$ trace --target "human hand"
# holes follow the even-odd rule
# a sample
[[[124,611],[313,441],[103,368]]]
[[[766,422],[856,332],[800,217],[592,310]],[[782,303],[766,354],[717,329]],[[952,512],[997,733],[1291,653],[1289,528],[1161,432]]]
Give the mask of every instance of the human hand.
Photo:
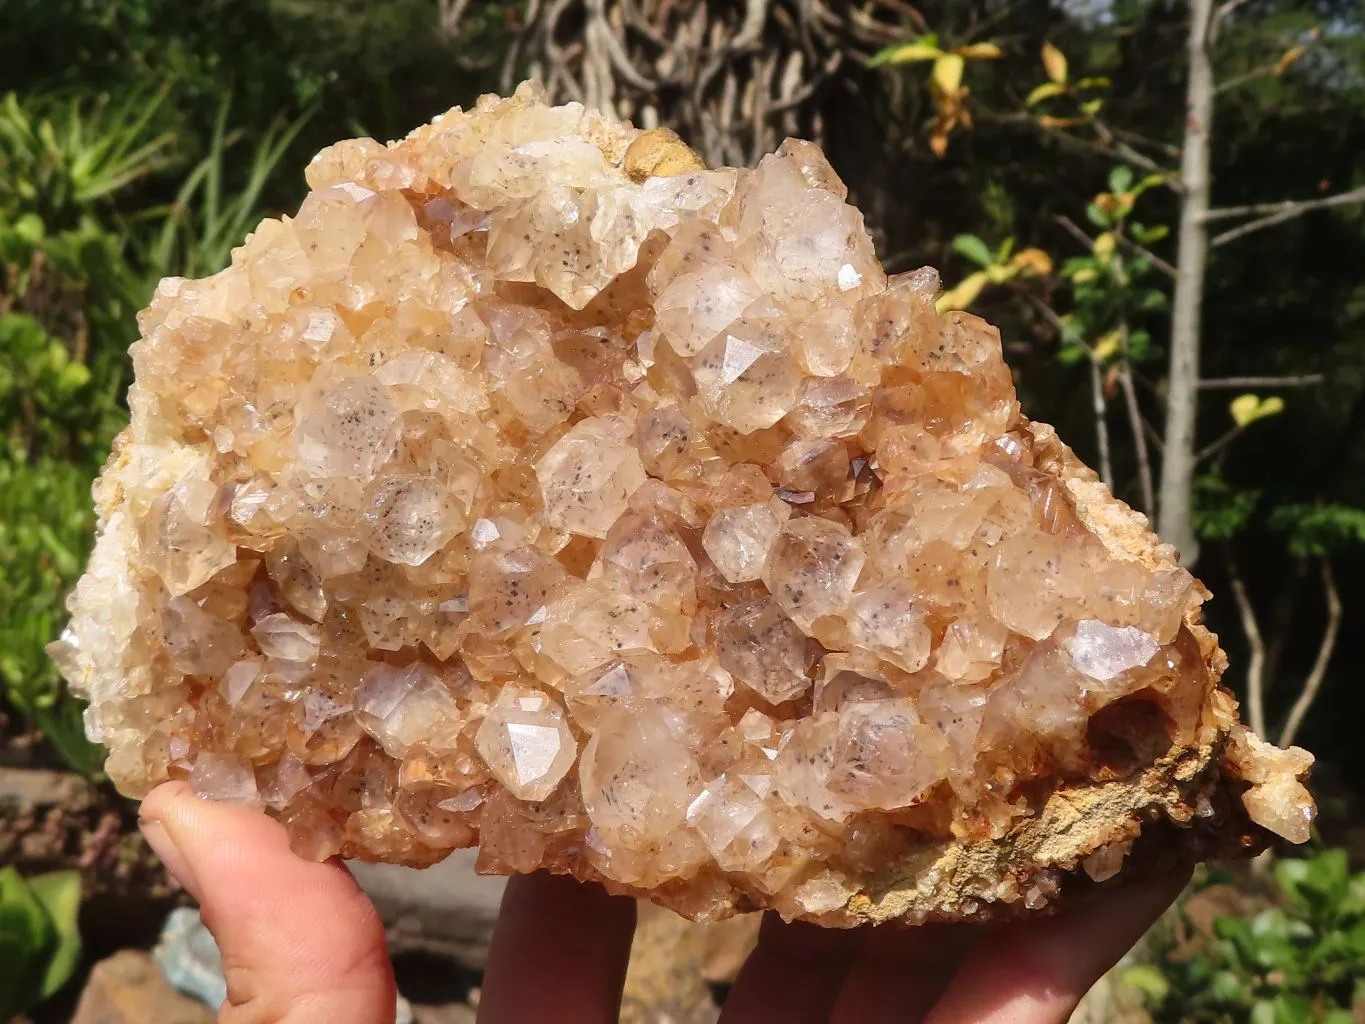
[[[756,949],[740,973],[721,1016],[722,1024],[1062,1024],[1091,985],[1124,954],[1185,886],[1186,872],[1159,880],[1114,886],[1099,900],[1052,915],[996,926],[957,925],[839,931],[766,917]],[[384,1024],[393,1020],[395,989],[380,918],[342,864],[305,862],[291,854],[283,827],[256,811],[198,800],[184,783],[167,783],[150,794],[141,807],[144,834],[175,876],[201,904],[203,919],[221,947],[229,996],[219,1015],[222,1024]],[[635,920],[635,902],[565,878],[538,874],[510,879],[491,948],[479,1005],[479,1024],[608,1024],[616,1019]]]

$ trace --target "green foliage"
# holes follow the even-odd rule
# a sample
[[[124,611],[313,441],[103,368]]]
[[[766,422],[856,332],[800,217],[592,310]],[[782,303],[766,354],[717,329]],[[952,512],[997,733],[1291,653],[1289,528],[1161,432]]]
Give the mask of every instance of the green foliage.
[[[220,100],[207,154],[174,188],[171,203],[143,196],[144,187],[161,181],[173,158],[172,135],[158,126],[168,93],[135,87],[122,100],[87,103],[10,95],[0,102],[0,682],[9,705],[40,731],[68,764],[85,773],[97,772],[102,753],[83,738],[80,703],[67,695],[45,650],[64,622],[64,598],[88,557],[94,522],[89,488],[126,416],[122,401],[129,378],[127,347],[137,336],[135,313],[147,300],[155,280],[166,273],[202,276],[221,270],[231,251],[262,216],[266,188],[307,119],[301,117],[255,135],[229,126],[229,100]]]
[[[227,266],[233,246],[239,245],[260,219],[263,192],[286,152],[309,119],[306,114],[289,123],[274,122],[255,143],[243,182],[230,184],[228,173],[232,149],[245,138],[245,132],[229,130],[230,99],[224,99],[216,116],[207,154],[185,179],[146,258],[149,264],[161,273],[192,277],[207,276]]]
[[[1279,507],[1270,515],[1270,524],[1272,528],[1287,534],[1287,546],[1292,554],[1302,557],[1325,557],[1347,546],[1365,544],[1365,509],[1332,503],[1290,504]]]
[[[1282,902],[1249,918],[1222,916],[1215,921],[1212,936],[1194,951],[1172,958],[1173,940],[1166,936],[1162,963],[1138,965],[1123,976],[1142,996],[1158,1024],[1180,1021],[1189,1024],[1232,1024],[1244,1021],[1267,1024],[1343,1024],[1351,1019],[1351,1007],[1365,977],[1365,873],[1350,876],[1345,850],[1324,851],[1309,859],[1285,859],[1275,865],[1275,875]]]
[[[79,963],[81,943],[77,922],[81,893],[81,878],[75,871],[48,873],[25,880],[14,868],[0,869],[0,1020],[9,1020],[56,994],[70,978]]]
[[[152,93],[140,88],[115,104],[103,95],[87,107],[81,98],[58,102],[45,101],[23,103],[12,93],[0,100],[0,175],[10,179],[9,188],[41,218],[60,220],[85,211],[91,204],[108,199],[137,180],[168,164],[175,136],[169,132],[152,133],[150,126],[169,93],[167,86]]]
[[[1090,253],[1068,258],[1059,267],[1059,276],[1070,283],[1072,304],[1057,356],[1065,364],[1077,363],[1088,357],[1106,363],[1119,359],[1140,365],[1160,355],[1145,324],[1168,308],[1170,302],[1164,288],[1150,283],[1155,273],[1150,259],[1129,255],[1124,241],[1130,239],[1139,244],[1161,237],[1166,231],[1165,224],[1149,227],[1130,218],[1134,205],[1143,193],[1161,183],[1159,176],[1149,176],[1135,183],[1133,170],[1124,164],[1111,168],[1108,177],[1109,192],[1100,193],[1086,207],[1087,220],[1104,230],[1091,240]]]
[[[1230,540],[1242,531],[1251,520],[1260,502],[1262,491],[1237,488],[1229,483],[1218,469],[1196,476],[1194,483],[1192,508],[1196,532],[1201,538],[1209,540]]]

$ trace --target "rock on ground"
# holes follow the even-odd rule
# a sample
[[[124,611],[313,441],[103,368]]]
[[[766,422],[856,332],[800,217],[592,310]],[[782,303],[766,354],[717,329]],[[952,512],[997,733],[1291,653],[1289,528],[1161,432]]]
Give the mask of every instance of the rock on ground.
[[[421,953],[451,958],[466,969],[481,970],[485,962],[506,879],[474,874],[475,850],[459,850],[440,863],[420,871],[394,865],[352,862],[348,865],[381,914],[387,930],[391,954]]]
[[[204,1005],[177,992],[170,986],[149,954],[134,950],[124,950],[97,964],[91,974],[70,1024],[213,1024],[217,1016]]]

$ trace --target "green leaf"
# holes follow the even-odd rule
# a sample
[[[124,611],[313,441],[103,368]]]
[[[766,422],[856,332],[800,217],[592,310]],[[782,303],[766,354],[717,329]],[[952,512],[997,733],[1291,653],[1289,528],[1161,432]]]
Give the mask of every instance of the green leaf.
[[[11,229],[16,236],[32,245],[36,245],[43,239],[45,232],[43,221],[36,213],[29,212],[20,216],[14,223]]]
[[[1130,228],[1135,239],[1142,244],[1150,245],[1163,239],[1169,234],[1169,227],[1165,225],[1144,226],[1133,224]]]
[[[937,60],[944,53],[935,44],[927,41],[926,37],[913,42],[893,44],[882,49],[872,56],[868,61],[868,66],[892,65]]]
[[[1096,203],[1092,202],[1086,206],[1086,215],[1088,220],[1097,227],[1108,228],[1112,226],[1112,221],[1108,214]]]
[[[974,234],[959,234],[952,240],[952,247],[956,252],[982,268],[987,268],[995,262],[992,252],[986,242]]]
[[[1025,100],[1025,106],[1031,107],[1047,99],[1064,94],[1068,91],[1068,87],[1063,83],[1049,81],[1040,84],[1030,91]]]
[[[1120,165],[1112,169],[1108,177],[1108,183],[1109,191],[1116,194],[1127,192],[1133,181],[1133,172],[1128,166]]]
[[[81,898],[81,878],[77,871],[64,871],[35,876],[28,881],[29,887],[46,912],[55,934],[55,941],[39,986],[39,1001],[50,998],[68,981],[79,965],[81,953],[81,939],[78,926],[78,917]]]
[[[1128,968],[1122,972],[1121,979],[1123,983],[1140,994],[1147,1005],[1158,1005],[1165,1000],[1171,989],[1169,981],[1157,966],[1150,964],[1140,964]]]
[[[1280,993],[1272,1000],[1274,1024],[1314,1024],[1314,1016],[1312,1004],[1306,997],[1296,994]]]

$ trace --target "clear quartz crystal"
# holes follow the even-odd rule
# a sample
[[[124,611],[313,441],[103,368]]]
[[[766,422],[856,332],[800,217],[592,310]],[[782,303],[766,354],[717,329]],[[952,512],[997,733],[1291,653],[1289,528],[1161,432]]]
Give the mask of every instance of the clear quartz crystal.
[[[1197,618],[1204,591],[1043,425],[1022,418],[996,330],[968,313],[936,313],[937,273],[883,274],[862,218],[818,147],[791,139],[752,170],[706,170],[680,145],[571,104],[551,108],[531,85],[444,115],[396,144],[353,139],[322,151],[306,170],[310,192],[294,218],[264,221],[215,277],[163,282],[140,319],[130,423],[95,490],[101,531],[53,658],[89,707],[87,730],[110,747],[108,774],[131,796],[184,776],[203,796],[266,807],[305,857],[357,856],[420,866],[477,843],[481,870],[576,872],[704,918],[741,905],[853,924],[852,897],[899,858],[928,865],[940,844],[1001,843],[1054,790],[1104,781],[1176,746],[1220,751],[1237,784],[1202,791],[1197,816],[1208,828],[1232,818],[1206,794],[1236,791],[1250,820],[1294,841],[1307,839],[1314,805],[1302,783],[1312,756],[1275,748],[1242,729],[1216,685],[1223,656]],[[1001,902],[1041,908],[1058,896],[1057,871],[1029,862],[1033,874],[983,879],[961,915]],[[1112,834],[1056,856],[1100,879],[1120,870],[1135,820],[1124,816]],[[914,880],[917,893],[947,884],[934,867]]]

